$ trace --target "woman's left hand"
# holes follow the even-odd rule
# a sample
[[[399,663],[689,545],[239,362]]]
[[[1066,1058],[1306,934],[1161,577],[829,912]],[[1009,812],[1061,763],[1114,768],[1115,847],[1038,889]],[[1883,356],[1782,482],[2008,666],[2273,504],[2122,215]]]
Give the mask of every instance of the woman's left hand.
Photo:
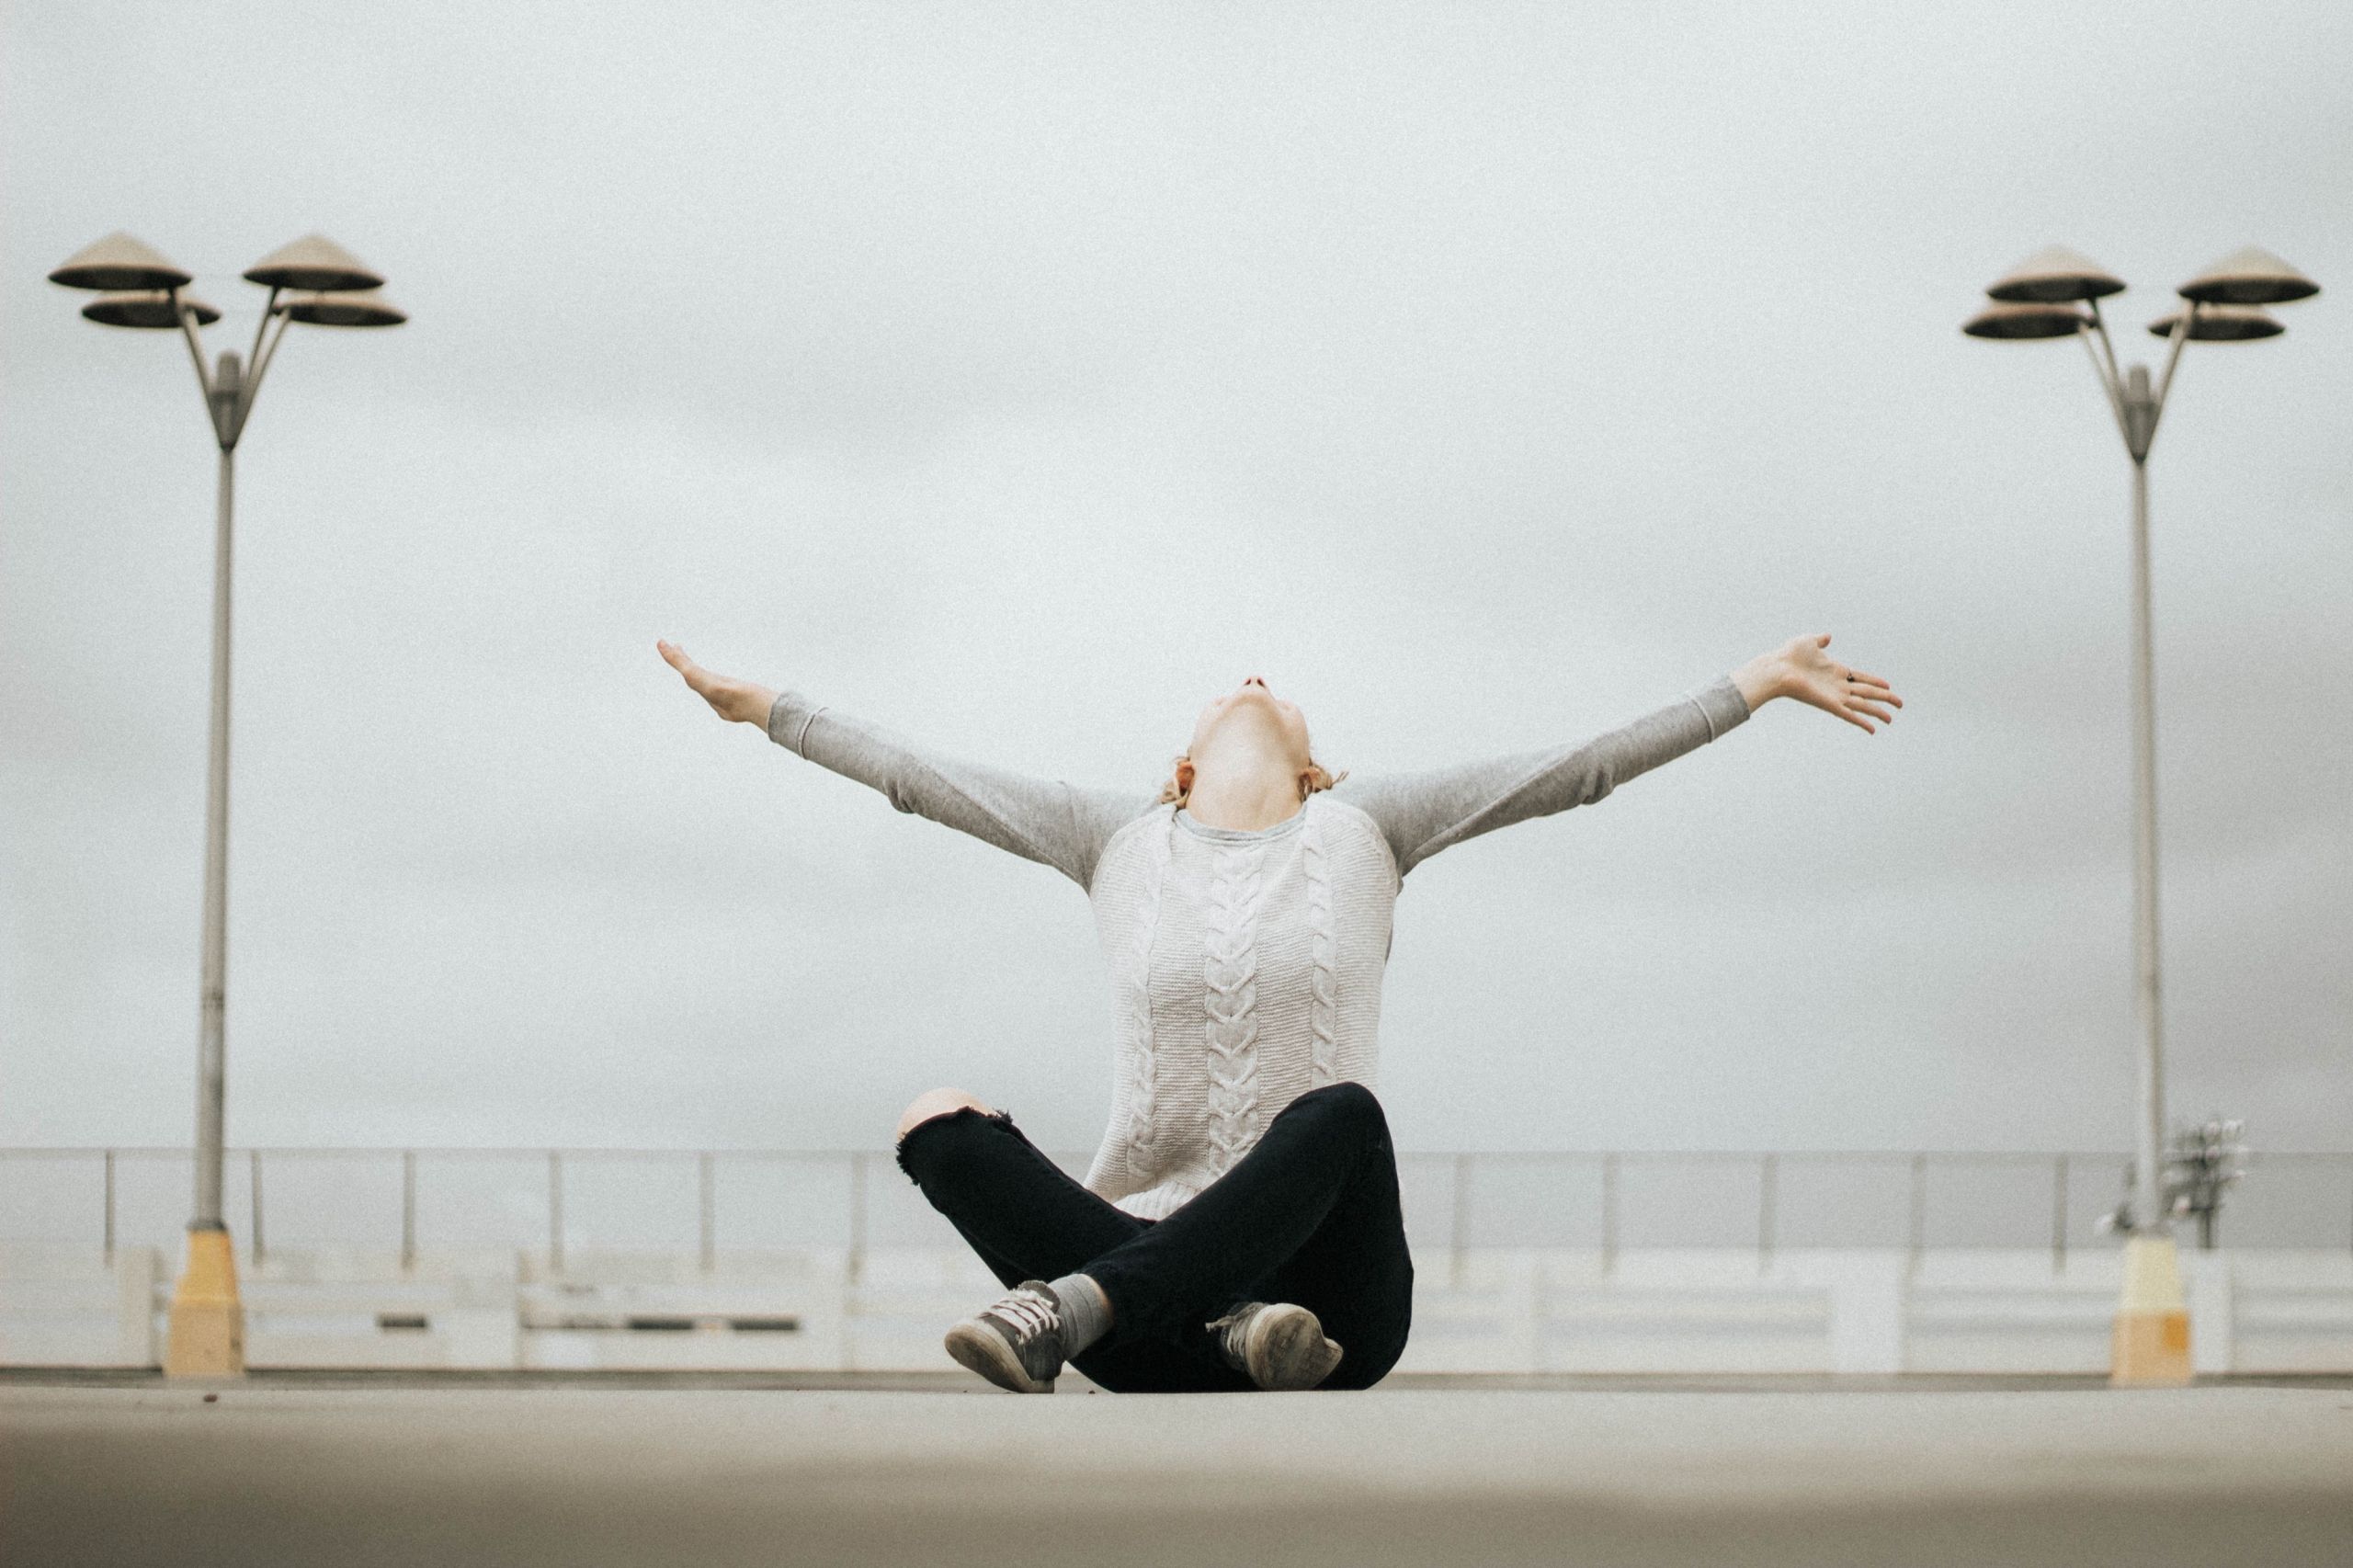
[[[1892,724],[1893,710],[1904,706],[1883,677],[1848,666],[1826,654],[1831,633],[1796,637],[1782,647],[1757,658],[1733,676],[1752,709],[1776,696],[1787,696],[1824,710],[1873,733],[1871,720]]]

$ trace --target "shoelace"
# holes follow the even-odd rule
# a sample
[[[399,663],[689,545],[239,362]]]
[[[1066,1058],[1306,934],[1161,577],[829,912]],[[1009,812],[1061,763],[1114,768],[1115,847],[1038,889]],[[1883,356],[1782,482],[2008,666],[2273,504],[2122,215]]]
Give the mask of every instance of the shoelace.
[[[1219,1336],[1219,1342],[1228,1356],[1238,1359],[1244,1355],[1244,1345],[1248,1323],[1264,1308],[1264,1302],[1239,1303],[1230,1313],[1204,1324],[1205,1329]]]
[[[1033,1338],[1050,1329],[1059,1328],[1059,1305],[1049,1298],[1031,1291],[1017,1291],[1006,1296],[987,1309],[993,1314],[1011,1324],[1022,1339]]]

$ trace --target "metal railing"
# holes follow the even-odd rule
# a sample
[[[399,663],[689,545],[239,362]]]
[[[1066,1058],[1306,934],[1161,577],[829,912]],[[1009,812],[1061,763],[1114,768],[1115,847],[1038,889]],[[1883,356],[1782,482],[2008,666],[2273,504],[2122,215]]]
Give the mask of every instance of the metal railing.
[[[888,1151],[253,1147],[232,1151],[230,1215],[249,1259],[258,1265],[285,1235],[302,1247],[396,1248],[404,1270],[432,1248],[508,1247],[538,1251],[560,1273],[570,1251],[683,1252],[689,1242],[705,1272],[733,1252],[838,1246],[855,1281],[877,1247],[955,1245],[955,1236],[898,1173]],[[1753,1250],[1761,1271],[1780,1249],[1824,1246],[1904,1249],[1915,1262],[1933,1249],[2048,1247],[2056,1269],[2073,1247],[2095,1244],[2099,1219],[2121,1194],[2129,1155],[2109,1152],[1662,1152],[1401,1153],[1399,1180],[1415,1247],[1445,1251],[1456,1274],[1466,1252],[1488,1246],[1591,1248],[1609,1269],[1621,1251],[1648,1246]],[[190,1154],[187,1148],[0,1148],[0,1241],[97,1244],[109,1259],[119,1243],[174,1246],[185,1223]],[[2353,1153],[2255,1152],[2222,1220],[2222,1239],[2240,1245],[2353,1251]],[[1084,1171],[1086,1154],[1056,1153],[1066,1171]]]

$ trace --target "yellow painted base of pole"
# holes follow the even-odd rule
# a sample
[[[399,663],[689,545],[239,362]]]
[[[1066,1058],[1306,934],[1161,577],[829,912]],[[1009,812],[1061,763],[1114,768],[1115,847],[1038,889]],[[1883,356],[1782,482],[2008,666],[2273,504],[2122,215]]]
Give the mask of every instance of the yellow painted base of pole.
[[[2189,1319],[2179,1281],[2176,1243],[2170,1234],[2131,1236],[2126,1242],[2122,1294],[2112,1329],[2111,1386],[2179,1386],[2192,1381]]]
[[[241,1377],[245,1372],[244,1319],[230,1235],[225,1228],[190,1228],[188,1264],[177,1282],[169,1312],[169,1337],[164,1369],[168,1377],[208,1378]]]

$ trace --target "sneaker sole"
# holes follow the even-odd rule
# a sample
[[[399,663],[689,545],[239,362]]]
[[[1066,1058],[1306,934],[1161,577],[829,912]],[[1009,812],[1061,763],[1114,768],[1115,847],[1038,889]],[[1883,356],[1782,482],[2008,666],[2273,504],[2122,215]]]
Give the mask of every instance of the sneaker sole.
[[[1303,1307],[1287,1304],[1268,1309],[1253,1326],[1246,1356],[1250,1377],[1262,1391],[1298,1392],[1314,1389],[1336,1368],[1343,1355],[1341,1346],[1324,1336],[1317,1316]]]
[[[968,1320],[956,1324],[945,1335],[944,1346],[949,1355],[960,1364],[1000,1387],[1017,1393],[1051,1393],[1054,1390],[1054,1380],[1040,1381],[1031,1377],[1002,1336],[978,1322]]]

